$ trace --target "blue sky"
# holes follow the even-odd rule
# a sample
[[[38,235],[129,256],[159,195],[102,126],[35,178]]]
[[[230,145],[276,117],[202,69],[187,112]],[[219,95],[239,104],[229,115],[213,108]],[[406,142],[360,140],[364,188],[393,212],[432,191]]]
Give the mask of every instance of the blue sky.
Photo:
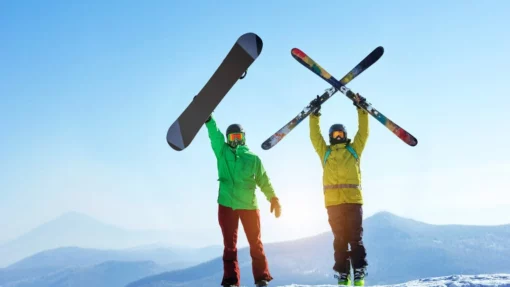
[[[259,191],[264,241],[277,241],[310,235],[329,230],[321,189],[321,166],[308,138],[308,120],[303,123],[273,149],[265,151],[260,148],[261,143],[298,113],[313,97],[329,87],[327,83],[299,64],[289,53],[297,46],[339,79],[377,46],[383,46],[386,52],[377,63],[347,86],[363,95],[379,110],[418,138],[418,147],[408,147],[374,119],[370,119],[371,134],[362,161],[366,217],[383,210],[430,223],[491,224],[510,223],[510,155],[508,151],[508,119],[504,107],[510,104],[507,82],[510,45],[510,1],[356,1],[258,1],[90,1],[0,1],[0,7],[0,209],[1,241],[8,240],[67,211],[83,212],[100,220],[128,228],[171,229],[206,233],[211,236],[189,240],[190,244],[205,245],[221,242],[216,216],[217,181],[215,160],[204,127],[186,151],[176,152],[167,145],[165,138],[167,129],[211,76],[237,38],[245,32],[256,32],[264,41],[263,51],[243,81],[238,82],[216,109],[215,116],[223,131],[232,122],[241,122],[246,129],[249,147],[261,157],[283,206],[283,215],[278,220],[268,213],[269,206]],[[344,123],[353,136],[357,126],[355,109],[342,94],[337,94],[323,107],[322,128],[325,132],[332,123]]]

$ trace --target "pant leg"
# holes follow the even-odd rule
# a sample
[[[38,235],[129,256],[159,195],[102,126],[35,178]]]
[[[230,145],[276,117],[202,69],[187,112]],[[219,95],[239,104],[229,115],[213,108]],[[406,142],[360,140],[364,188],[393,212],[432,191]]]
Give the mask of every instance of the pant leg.
[[[252,270],[255,283],[261,280],[265,280],[270,281],[273,279],[269,272],[268,263],[264,250],[262,241],[261,240],[261,234],[260,217],[259,210],[240,210],[240,216],[243,227],[249,243],[250,249],[250,253],[252,260]]]
[[[239,214],[231,208],[219,205],[218,214],[219,224],[222,230],[224,246],[223,259],[224,274],[221,285],[235,285],[239,286],[240,282],[240,272],[237,257],[237,246]]]
[[[362,240],[363,236],[363,228],[362,224],[363,210],[361,204],[348,204],[348,209],[347,220],[349,229],[348,236],[348,241],[351,248],[351,259],[352,265],[354,269],[366,267],[368,264],[366,258],[366,250]]]
[[[328,217],[328,221],[331,227],[334,237],[333,248],[334,246],[334,257],[335,263],[333,269],[340,273],[345,273],[350,271],[350,266],[348,256],[348,241],[345,234],[347,228],[345,220],[344,211],[344,204],[332,206],[327,207]]]

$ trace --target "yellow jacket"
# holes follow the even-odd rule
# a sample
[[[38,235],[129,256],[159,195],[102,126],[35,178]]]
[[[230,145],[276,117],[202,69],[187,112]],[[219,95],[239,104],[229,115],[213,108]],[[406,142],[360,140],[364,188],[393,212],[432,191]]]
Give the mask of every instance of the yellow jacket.
[[[324,198],[326,206],[336,205],[344,203],[354,203],[363,204],[361,185],[361,175],[359,162],[369,134],[368,113],[362,109],[358,109],[358,130],[351,145],[359,157],[357,161],[352,154],[346,148],[347,143],[328,146],[322,136],[320,126],[319,116],[312,114],[310,116],[310,137],[314,148],[320,158],[323,169],[323,178]],[[325,165],[323,161],[329,147],[331,151]]]

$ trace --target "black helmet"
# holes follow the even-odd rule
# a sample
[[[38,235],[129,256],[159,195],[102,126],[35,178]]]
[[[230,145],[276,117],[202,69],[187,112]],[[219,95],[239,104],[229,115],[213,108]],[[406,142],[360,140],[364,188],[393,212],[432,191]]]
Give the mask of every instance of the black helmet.
[[[240,124],[231,124],[227,129],[226,133],[227,135],[231,133],[244,133],[244,130]]]
[[[239,124],[233,124],[228,127],[226,132],[227,138],[227,143],[233,148],[237,147],[239,145],[245,145],[245,133],[243,127]],[[235,138],[231,138],[229,134],[241,134],[239,137]]]
[[[346,143],[348,140],[347,135],[347,131],[344,125],[342,124],[335,124],[331,126],[329,130],[329,134],[330,144]],[[343,134],[344,135],[339,135],[333,136],[334,132],[342,132]]]

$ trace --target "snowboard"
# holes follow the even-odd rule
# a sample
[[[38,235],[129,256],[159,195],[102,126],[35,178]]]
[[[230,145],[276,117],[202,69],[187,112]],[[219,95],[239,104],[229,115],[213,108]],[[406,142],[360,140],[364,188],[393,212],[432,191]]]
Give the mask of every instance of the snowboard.
[[[311,104],[309,104],[295,117],[289,122],[265,141],[261,145],[262,149],[267,150],[273,147],[278,143],[296,127],[300,123],[310,114],[315,111],[315,110]],[[339,81],[344,85],[345,85],[355,78],[368,68],[379,60],[382,56],[384,52],[384,48],[379,46],[375,49],[368,55],[356,66]],[[334,87],[327,88],[325,91],[319,98],[321,105],[335,94],[338,90]]]
[[[247,33],[240,36],[213,75],[188,106],[168,129],[166,139],[171,148],[177,151],[181,151],[188,147],[207,119],[237,81],[245,77],[248,69],[261,53],[263,45],[263,42],[259,36],[254,33]]]
[[[338,81],[306,54],[298,48],[293,48],[291,51],[292,56],[300,63],[316,74],[334,87],[339,90],[350,99],[356,102],[355,95],[346,85]],[[369,103],[365,101],[358,104],[358,105],[369,113],[399,138],[410,146],[416,146],[418,142],[416,138],[377,110]]]

